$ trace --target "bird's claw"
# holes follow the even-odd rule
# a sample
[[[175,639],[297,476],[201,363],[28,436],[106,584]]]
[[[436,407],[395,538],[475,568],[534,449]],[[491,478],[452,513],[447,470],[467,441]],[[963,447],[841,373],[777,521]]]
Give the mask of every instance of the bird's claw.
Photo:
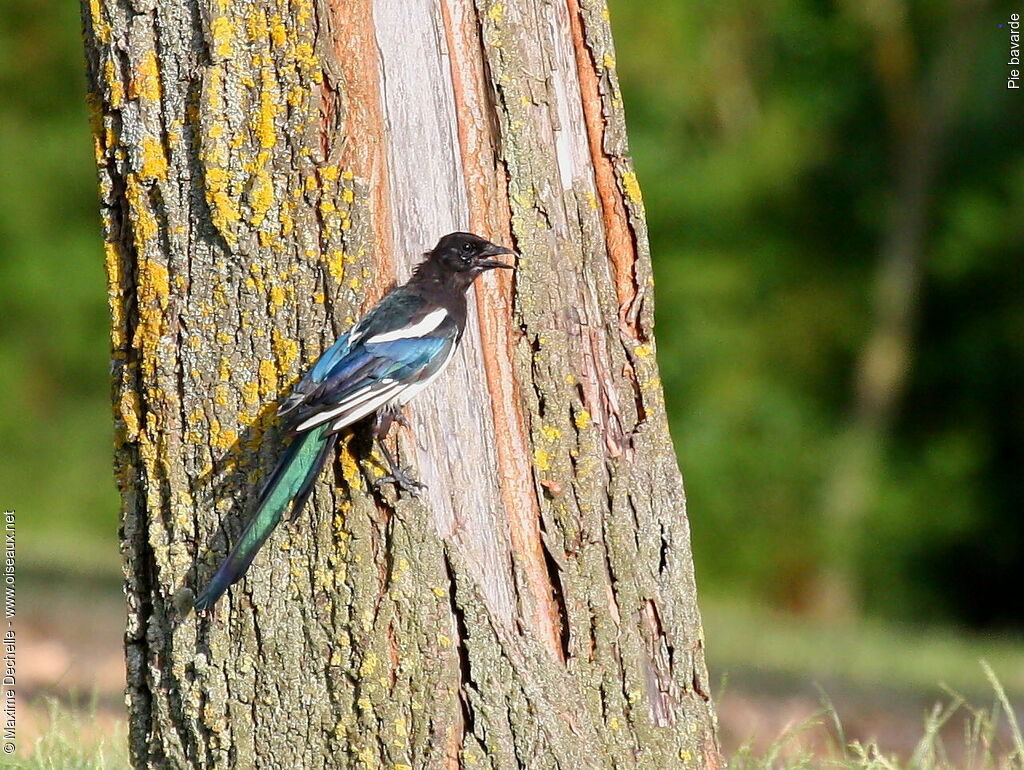
[[[400,467],[393,467],[387,475],[381,477],[373,483],[374,489],[379,489],[382,485],[390,483],[395,485],[397,491],[401,492],[403,491],[408,492],[413,498],[418,498],[421,490],[426,489],[426,485],[414,478],[408,470]]]

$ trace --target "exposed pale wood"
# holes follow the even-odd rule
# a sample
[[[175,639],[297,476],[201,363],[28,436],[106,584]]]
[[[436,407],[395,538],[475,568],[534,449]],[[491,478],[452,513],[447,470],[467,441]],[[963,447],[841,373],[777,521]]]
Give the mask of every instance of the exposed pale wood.
[[[521,560],[525,586],[521,590],[529,593],[530,607],[527,611],[532,627],[554,658],[562,659],[561,622],[548,573],[541,538],[538,494],[530,467],[530,443],[522,410],[521,383],[514,367],[512,323],[514,275],[498,272],[476,286],[482,350],[494,424],[494,439],[501,472],[498,478],[508,519],[513,555]],[[441,0],[450,57],[465,183],[470,207],[471,226],[476,232],[499,233],[497,240],[511,243],[507,191],[494,149],[498,139],[494,123],[489,120],[490,99],[478,47],[478,28],[473,7],[467,3],[451,3]]]
[[[454,98],[441,11],[434,0],[413,0],[401,3],[375,0],[374,16],[385,75],[383,88],[392,184],[393,233],[399,261],[399,280],[405,280],[424,249],[443,233],[469,228],[469,214],[462,174]],[[465,550],[465,558],[497,619],[510,628],[515,617],[514,592],[508,567],[509,544],[506,525],[499,514],[501,507],[493,424],[480,350],[479,326],[472,308],[463,344],[442,380],[421,395],[409,409],[415,439],[406,445],[416,449],[416,465],[427,487],[425,494],[441,537],[468,539],[473,544]],[[425,81],[437,86],[424,88]]]

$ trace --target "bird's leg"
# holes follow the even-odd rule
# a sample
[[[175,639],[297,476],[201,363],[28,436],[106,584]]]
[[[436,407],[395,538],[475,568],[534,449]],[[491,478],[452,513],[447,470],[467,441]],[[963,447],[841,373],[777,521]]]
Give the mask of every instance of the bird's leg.
[[[397,423],[402,427],[411,430],[411,424],[399,407],[390,407],[386,410],[390,412],[390,419]]]
[[[420,489],[426,488],[424,484],[413,477],[408,469],[402,467],[394,459],[385,443],[385,439],[393,421],[405,427],[409,427],[409,423],[401,413],[399,407],[386,407],[378,412],[374,422],[373,433],[377,446],[387,465],[388,475],[382,477],[374,482],[374,488],[386,483],[393,483],[399,491],[406,491],[417,497]]]

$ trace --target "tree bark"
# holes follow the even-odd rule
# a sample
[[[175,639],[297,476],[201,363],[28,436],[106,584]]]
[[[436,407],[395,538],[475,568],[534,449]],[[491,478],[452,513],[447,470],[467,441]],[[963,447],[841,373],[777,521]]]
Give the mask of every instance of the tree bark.
[[[122,540],[128,609],[126,648],[131,753],[136,767],[327,768],[719,767],[682,485],[668,433],[652,335],[651,274],[642,202],[629,158],[606,6],[597,0],[408,0],[213,0],[207,5],[131,0],[88,0],[83,9],[111,307],[117,479],[123,498]],[[274,404],[322,350],[447,231],[469,228],[521,252],[516,275],[486,276],[476,285],[466,337],[450,371],[408,409],[413,428],[399,436],[400,452],[429,487],[421,500],[373,492],[371,482],[382,473],[358,432],[347,439],[300,521],[281,526],[211,619],[188,613],[190,592],[207,580],[238,532],[281,445]]]

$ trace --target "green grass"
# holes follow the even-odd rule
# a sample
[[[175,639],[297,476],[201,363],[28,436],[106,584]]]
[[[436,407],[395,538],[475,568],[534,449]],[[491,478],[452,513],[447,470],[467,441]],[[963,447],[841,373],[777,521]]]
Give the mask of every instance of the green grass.
[[[130,766],[128,758],[125,733],[122,728],[114,736],[99,740],[95,738],[94,715],[88,712],[68,710],[55,701],[50,701],[48,705],[50,723],[48,732],[36,741],[27,759],[12,759],[0,758],[0,767],[16,768],[20,770],[127,770]]]
[[[1024,767],[1024,742],[1016,713],[996,675],[984,661],[982,666],[994,697],[993,704],[987,709],[974,708],[962,696],[951,692],[946,703],[936,705],[926,717],[921,737],[911,755],[903,760],[887,754],[874,742],[846,741],[841,721],[833,707],[827,703],[818,716],[781,734],[764,753],[756,754],[746,747],[739,749],[729,760],[730,770],[827,770],[1019,770]],[[824,729],[831,742],[828,752],[812,755],[799,751],[787,756],[789,746],[798,744],[804,733]],[[951,756],[942,737],[942,729],[956,716],[964,716],[964,748],[960,757]],[[1010,736],[1008,743],[1001,735],[1008,732]]]
[[[987,688],[979,675],[978,660],[988,660],[1001,683],[1014,699],[1024,699],[1024,647],[1020,639],[1007,636],[970,634],[947,627],[921,628],[867,620],[847,625],[833,623],[817,625],[792,615],[743,602],[707,599],[701,600],[709,668],[735,676],[745,672],[766,673],[771,676],[816,681],[829,689],[833,681],[870,689],[881,685],[904,691],[928,692],[941,685],[974,698]]]

